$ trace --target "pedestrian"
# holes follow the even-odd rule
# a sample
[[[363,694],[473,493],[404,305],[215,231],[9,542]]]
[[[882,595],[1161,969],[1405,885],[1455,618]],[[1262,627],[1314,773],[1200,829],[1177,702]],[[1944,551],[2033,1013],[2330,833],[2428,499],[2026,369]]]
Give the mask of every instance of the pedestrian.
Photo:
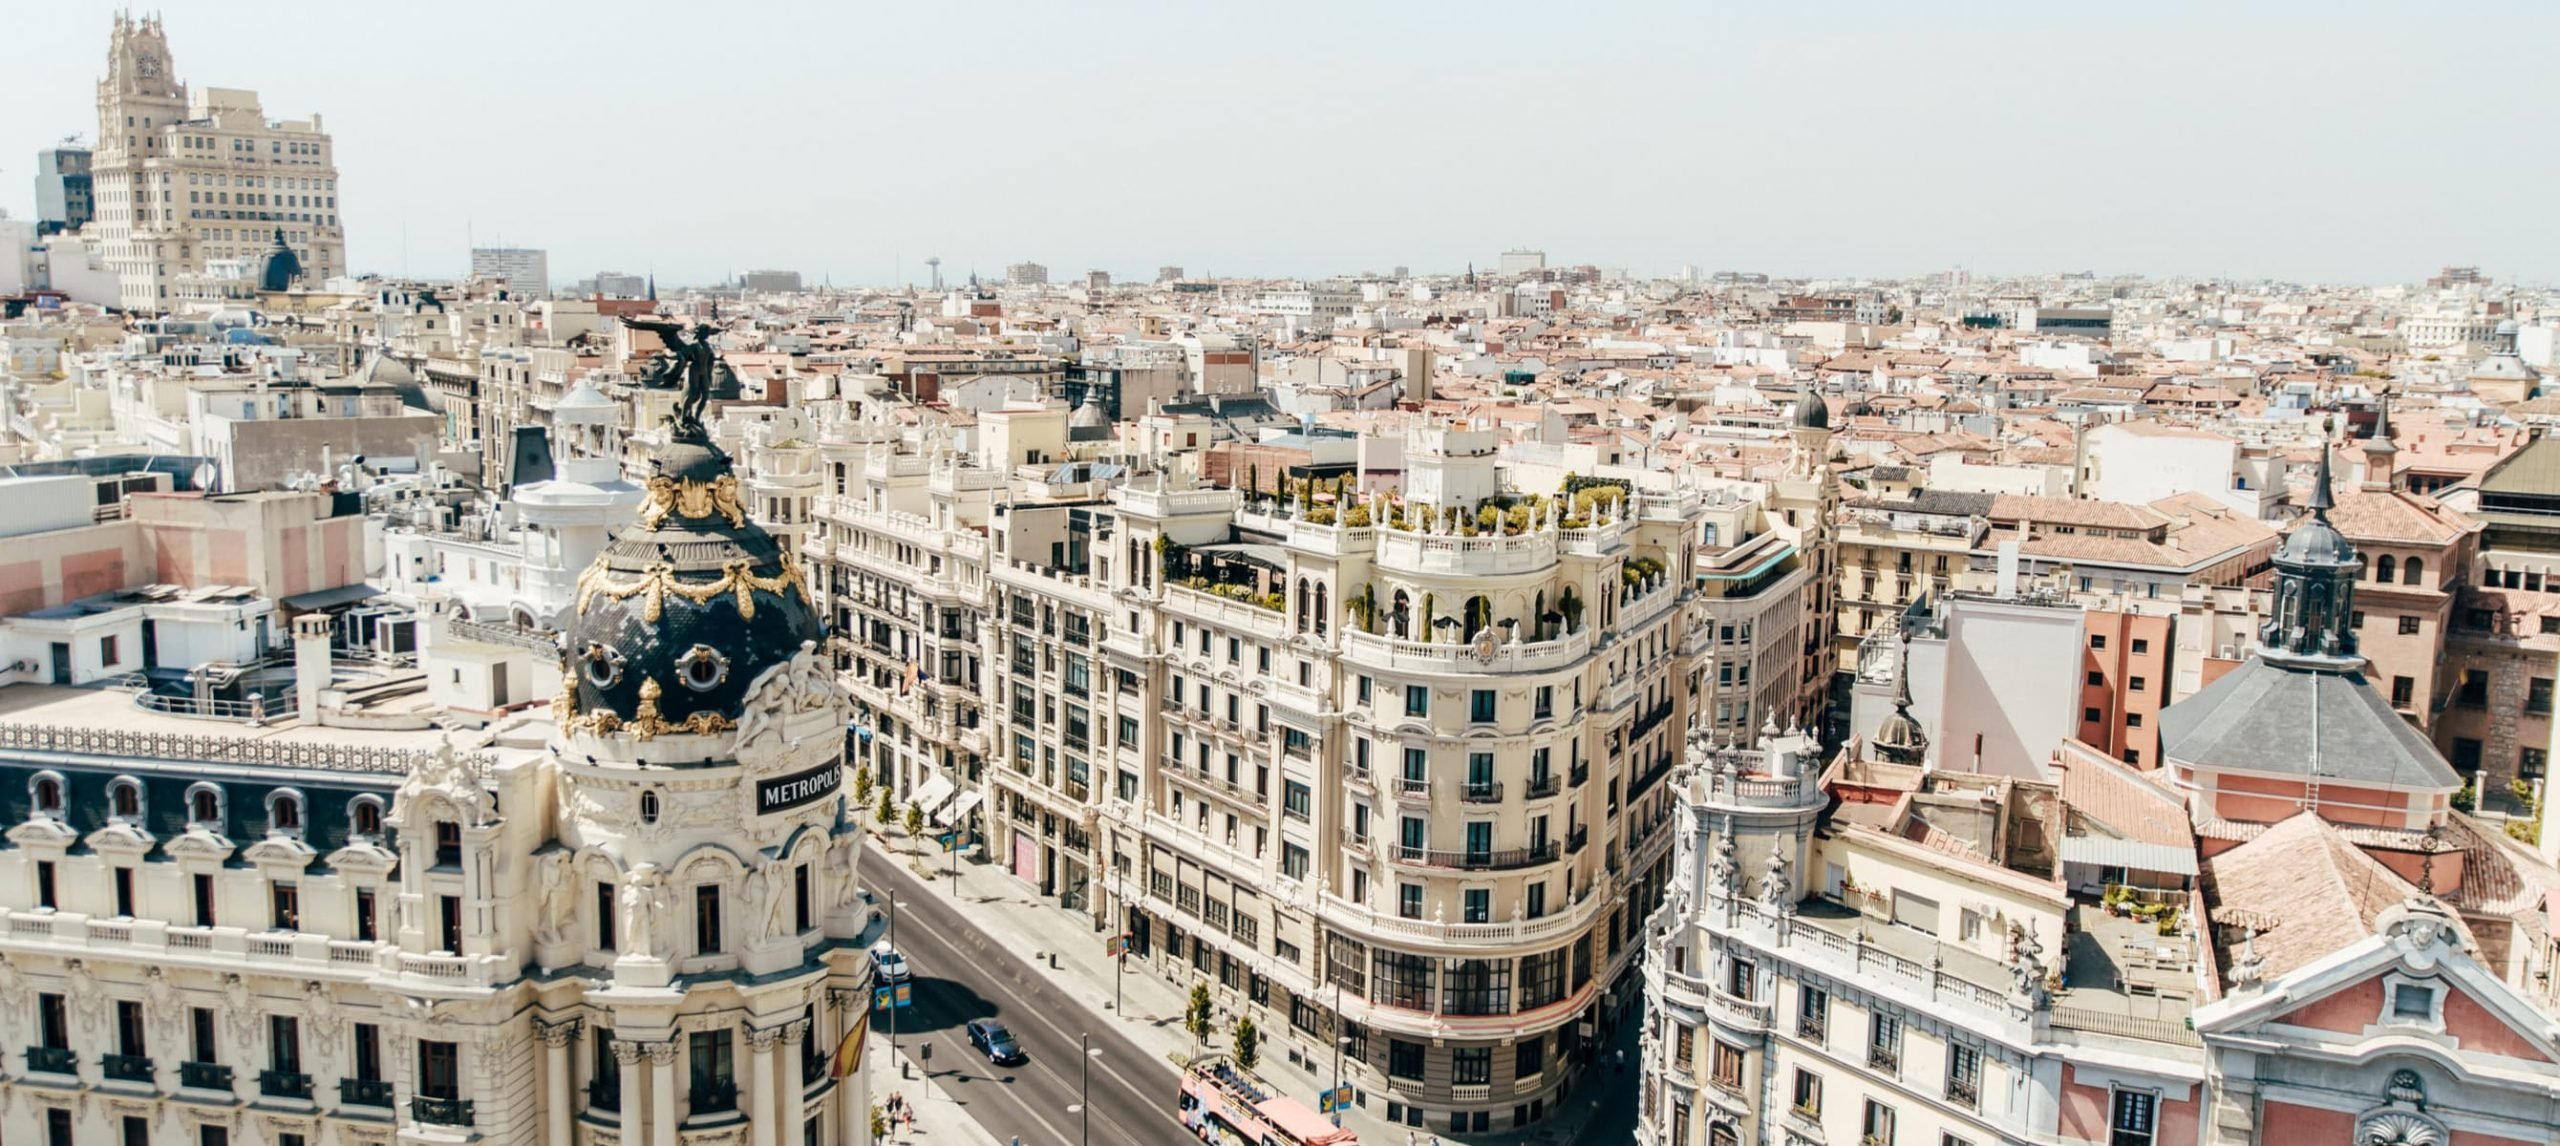
[[[1415,1132],[1409,1129],[1406,1135],[1406,1146],[1418,1146],[1418,1140]]]

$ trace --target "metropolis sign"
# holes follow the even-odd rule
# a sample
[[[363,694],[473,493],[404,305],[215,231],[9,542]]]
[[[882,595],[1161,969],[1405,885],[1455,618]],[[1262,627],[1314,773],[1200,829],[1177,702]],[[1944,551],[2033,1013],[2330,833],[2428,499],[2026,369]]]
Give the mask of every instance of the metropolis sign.
[[[756,811],[760,815],[782,812],[836,793],[842,782],[842,770],[839,762],[829,762],[799,774],[758,781],[756,788]]]

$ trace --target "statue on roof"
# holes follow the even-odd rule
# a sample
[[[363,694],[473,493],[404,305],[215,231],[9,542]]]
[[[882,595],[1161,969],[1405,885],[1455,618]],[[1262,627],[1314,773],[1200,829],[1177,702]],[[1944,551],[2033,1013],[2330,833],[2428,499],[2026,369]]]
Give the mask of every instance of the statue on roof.
[[[708,434],[700,417],[724,369],[713,341],[719,330],[709,323],[696,323],[687,342],[683,322],[625,315],[621,320],[626,327],[656,333],[667,350],[666,360],[645,379],[651,384],[676,383],[682,391],[669,421],[672,439],[680,441],[708,442]]]

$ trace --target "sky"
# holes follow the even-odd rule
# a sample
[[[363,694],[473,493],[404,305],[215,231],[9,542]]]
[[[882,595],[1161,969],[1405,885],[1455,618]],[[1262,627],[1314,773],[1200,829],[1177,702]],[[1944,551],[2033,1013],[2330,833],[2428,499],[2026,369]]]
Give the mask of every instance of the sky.
[[[2550,116],[2560,104],[2560,5],[2541,0],[2376,3],[2354,0],[1729,3],[1190,3],[573,2],[392,4],[179,0],[162,7],[177,75],[191,85],[257,89],[271,119],[321,114],[336,143],[350,262],[359,271],[451,277],[474,244],[544,247],[560,283],[602,270],[653,271],[670,286],[771,266],[844,285],[923,281],[931,255],[951,280],[1036,260],[1059,281],[1093,268],[1140,279],[1171,263],[1196,276],[1296,276],[1488,266],[1508,247],[1646,275],[1737,270],[1806,277],[2080,271],[2370,284],[2415,282],[2445,264],[2477,264],[2501,279],[2560,281],[2560,147]],[[34,154],[70,132],[92,133],[114,4],[61,0],[0,13],[12,49],[0,114],[0,209],[32,215]]]

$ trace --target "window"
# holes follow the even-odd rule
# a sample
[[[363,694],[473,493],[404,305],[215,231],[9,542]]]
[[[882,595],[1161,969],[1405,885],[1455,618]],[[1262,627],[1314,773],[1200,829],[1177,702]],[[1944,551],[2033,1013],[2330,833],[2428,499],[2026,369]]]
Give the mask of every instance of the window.
[[[269,1069],[280,1074],[300,1074],[302,1061],[298,1018],[290,1015],[269,1015]]]
[[[2395,579],[2397,561],[2393,555],[2381,555],[2376,561],[2374,567],[2376,582],[2389,583]]]
[[[2103,686],[2104,678],[2101,672],[2093,670],[2086,673],[2085,678],[2085,684],[2089,686]]]
[[[2411,707],[2414,699],[2414,680],[2406,676],[2394,676],[2391,681],[2391,703],[2394,708],[2406,709]]]
[[[1799,1008],[1798,1037],[1818,1042],[1824,1041],[1827,1036],[1828,993],[1817,987],[1805,986],[1799,988]]]
[[[1431,1011],[1434,983],[1434,970],[1439,960],[1433,957],[1383,949],[1372,949],[1372,1000],[1389,1005],[1420,1011]]]
[[[692,1032],[689,1038],[690,1106],[694,1113],[729,1111],[736,1108],[732,1031],[723,1029]]]
[[[351,803],[351,818],[354,832],[359,835],[376,836],[381,834],[383,809],[379,799],[367,796],[358,798]]]
[[[2412,585],[2423,584],[2424,566],[2423,558],[2412,556],[2404,562],[2402,583]]]
[[[39,907],[46,909],[55,909],[58,905],[56,901],[56,872],[54,863],[47,861],[37,861],[36,868],[37,902]]]
[[[2101,710],[2093,707],[2084,708],[2083,723],[2100,723],[2103,719],[2103,714]]]
[[[1410,685],[1405,687],[1405,715],[1413,717],[1427,716],[1428,710],[1429,689],[1425,686]]]
[[[1515,1078],[1534,1079],[1544,1071],[1545,1043],[1543,1037],[1531,1037],[1515,1043]]]
[[[121,1138],[122,1146],[150,1146],[150,1119],[146,1117],[127,1115],[122,1118],[121,1127]],[[66,1136],[69,1128],[67,1121],[64,1127]],[[67,1144],[67,1137],[62,1140]]]
[[[459,1099],[458,1044],[420,1039],[418,1065],[418,1093],[423,1097],[451,1100]]]
[[[2432,987],[2404,983],[2394,985],[2392,992],[2392,1018],[2425,1022],[2432,1021],[2434,1014],[2435,992]]]
[[[1537,686],[1534,692],[1533,716],[1538,719],[1550,718],[1553,714],[1553,686]]]
[[[2136,638],[2131,641],[2130,650],[2133,655],[2146,655],[2148,651],[2148,643],[2147,639]]]
[[[1895,1113],[1892,1108],[1870,1099],[1865,1102],[1862,1126],[1863,1141],[1879,1146],[1892,1146],[1894,1139]]]
[[[1897,1017],[1878,1012],[1871,1015],[1870,1044],[1868,1050],[1869,1067],[1891,1074],[1898,1072],[1899,1051],[1901,1039],[1901,1025]]]
[[[128,867],[117,867],[112,869],[115,915],[127,918],[135,917],[135,894],[134,871]]]
[[[47,1146],[74,1146],[72,1110],[64,1107],[47,1107],[45,1113]]]
[[[1475,723],[1493,723],[1496,718],[1496,695],[1494,691],[1480,689],[1471,691],[1470,704],[1470,722]]]
[[[1744,1051],[1719,1040],[1712,1043],[1711,1058],[1711,1078],[1715,1085],[1726,1090],[1739,1092],[1742,1087],[1744,1063]]]
[[[2139,692],[2146,691],[2147,687],[2146,678],[2139,676],[2129,677],[2128,686],[2130,691]]]
[[[114,668],[120,660],[118,638],[112,634],[99,638],[99,651],[101,666],[105,668]]]
[[[2421,618],[2414,615],[2401,615],[2397,621],[2399,635],[2416,635],[2420,632]]]
[[[1810,1118],[1819,1118],[1821,1110],[1822,1081],[1820,1076],[1800,1068],[1795,1071],[1792,1089],[1792,1108]]]
[[[298,889],[294,884],[281,882],[270,884],[271,914],[271,926],[274,931],[293,932],[299,930]]]
[[[222,818],[221,795],[220,790],[210,785],[199,784],[192,788],[188,795],[190,824],[218,827]]]
[[[1463,891],[1463,923],[1485,923],[1490,921],[1490,890],[1482,888],[1470,888]]]
[[[139,819],[142,815],[141,787],[138,783],[130,779],[119,779],[110,786],[111,804],[111,815],[117,818],[129,820]]]
[[[31,796],[35,810],[39,812],[58,815],[63,810],[63,786],[59,777],[48,773],[37,776],[31,783]]]
[[[437,821],[434,826],[434,834],[436,851],[435,866],[459,868],[461,862],[461,828],[457,821]],[[651,802],[652,793],[644,793],[644,812]]]
[[[2089,638],[2089,647],[2094,650],[2104,650],[2107,646],[2105,634],[2092,634]],[[2084,582],[2084,589],[2087,587]]]
[[[696,954],[718,954],[723,948],[723,932],[721,922],[721,890],[718,884],[702,884],[696,886],[694,898],[696,934],[695,938]]]
[[[214,876],[200,873],[190,877],[196,926],[216,926],[215,893]]]
[[[810,931],[814,927],[813,911],[814,907],[810,865],[804,863],[794,867],[794,934],[801,934]]]
[[[1389,1044],[1388,1073],[1391,1078],[1420,1082],[1424,1076],[1425,1048],[1420,1044],[1391,1039]]]
[[[1981,1053],[1978,1048],[1950,1041],[1947,1045],[1947,1076],[1945,1082],[1945,1094],[1948,1100],[1968,1109],[1978,1107],[1981,1075]]]
[[[2547,749],[2527,747],[2519,750],[2518,778],[2527,780],[2538,779],[2544,776],[2547,768]]]
[[[2466,669],[2456,701],[2463,706],[2471,708],[2481,708],[2486,706],[2490,683],[2488,671],[2480,669]]]
[[[2534,715],[2550,715],[2553,710],[2553,678],[2529,678],[2525,706],[2526,713]]]
[[[1728,957],[1725,990],[1729,996],[1742,1001],[1753,1001],[1755,996],[1756,968],[1752,960],[1736,957]]]
[[[1306,849],[1293,843],[1284,843],[1282,849],[1282,873],[1290,878],[1303,880],[1306,876],[1310,860],[1310,856]]]
[[[1304,821],[1309,819],[1311,812],[1311,788],[1306,784],[1293,780],[1284,781],[1284,813],[1293,819]]]
[[[1419,919],[1423,917],[1424,888],[1420,884],[1400,883],[1398,887],[1399,897],[1398,913],[1400,918]]]
[[[268,806],[270,831],[289,833],[298,832],[301,828],[300,816],[301,810],[301,797],[288,792],[270,794]]]
[[[596,926],[596,945],[599,950],[611,951],[616,949],[616,905],[613,882],[599,881],[595,886],[595,900],[594,911]]]
[[[2157,1095],[2146,1092],[2116,1091],[2111,1106],[2111,1136],[2109,1146],[2152,1146],[2155,1140],[2154,1123]]]
[[[1452,1083],[1458,1086],[1489,1085],[1491,1081],[1492,1048],[1488,1046],[1455,1048],[1452,1052]]]

